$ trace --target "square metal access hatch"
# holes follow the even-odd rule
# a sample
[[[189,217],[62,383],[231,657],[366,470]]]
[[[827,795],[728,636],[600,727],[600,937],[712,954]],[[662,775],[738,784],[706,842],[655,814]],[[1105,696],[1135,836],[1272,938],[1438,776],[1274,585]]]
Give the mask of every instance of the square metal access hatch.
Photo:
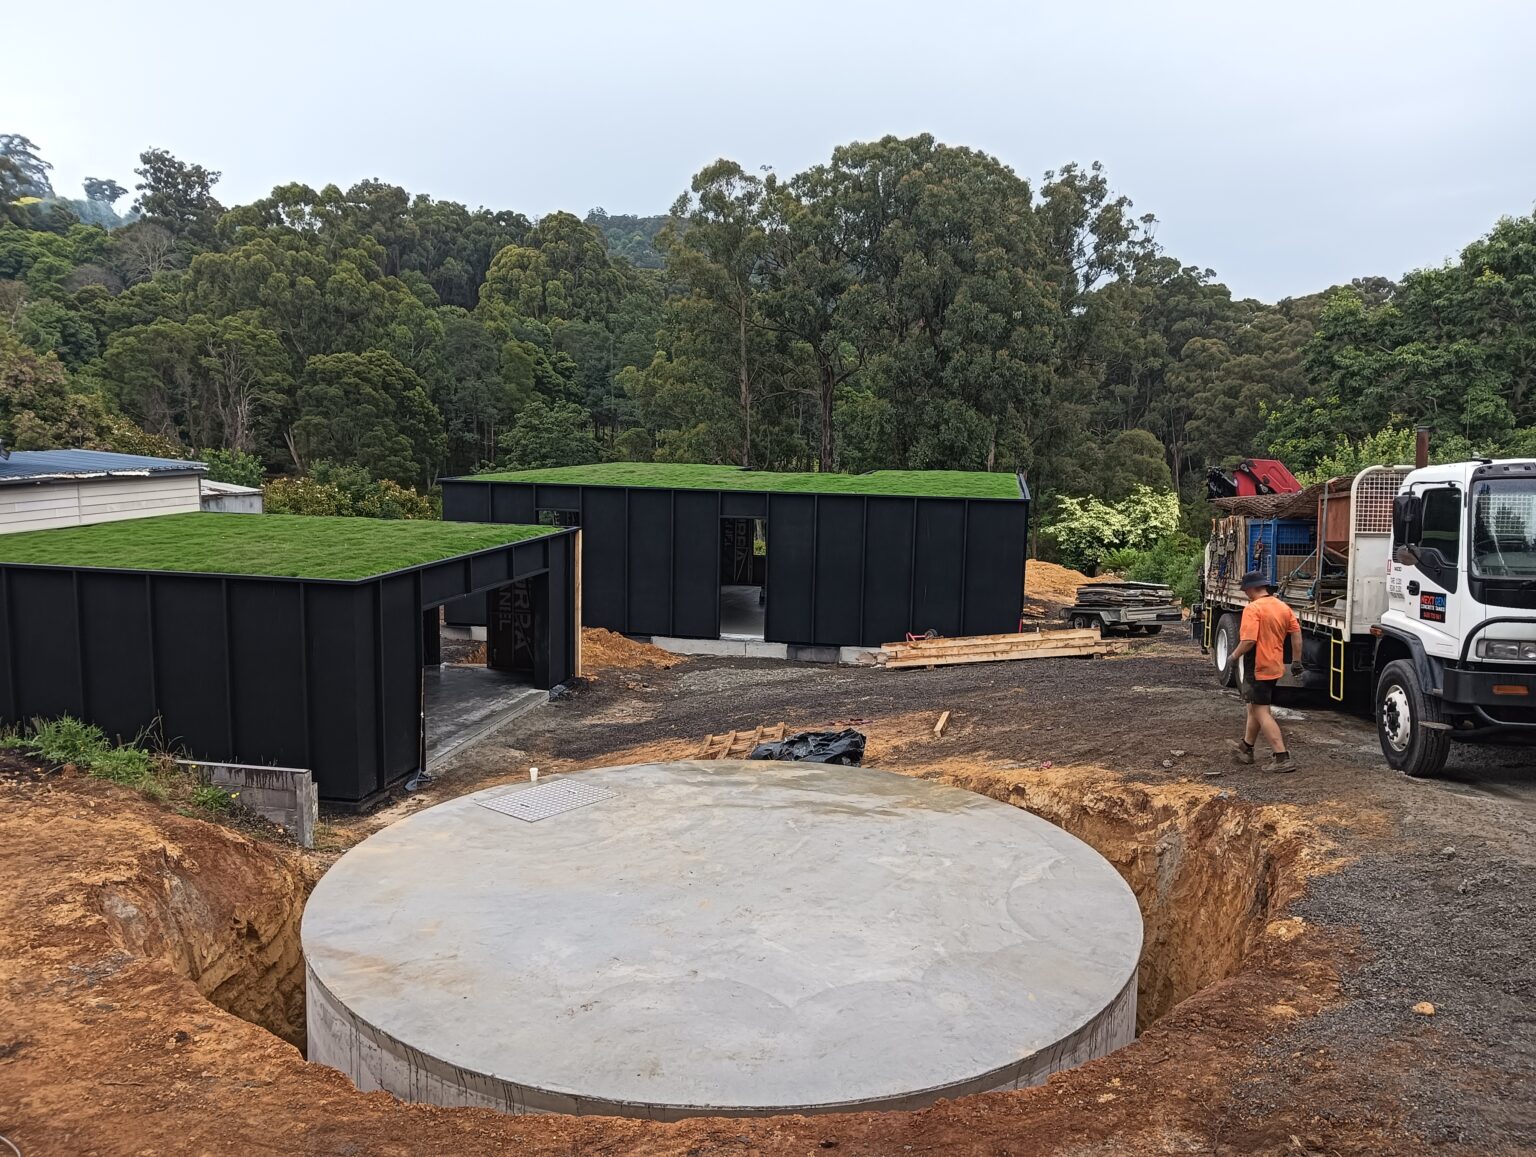
[[[513,790],[476,801],[482,806],[527,822],[534,822],[610,798],[615,794],[604,788],[569,780],[561,780]]]

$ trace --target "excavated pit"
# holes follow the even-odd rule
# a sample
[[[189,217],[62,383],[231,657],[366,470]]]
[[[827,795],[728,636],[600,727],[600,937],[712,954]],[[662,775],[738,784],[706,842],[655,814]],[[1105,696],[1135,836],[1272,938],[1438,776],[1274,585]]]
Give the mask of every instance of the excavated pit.
[[[1139,785],[1100,770],[1005,771],[964,765],[931,769],[925,777],[967,789],[1031,811],[1087,843],[1114,866],[1135,894],[1145,928],[1138,975],[1138,1032],[1201,989],[1238,973],[1311,874],[1328,866],[1328,844],[1290,809],[1251,805],[1198,784]],[[106,882],[96,890],[99,912],[114,943],[134,956],[161,961],[189,980],[212,1004],[303,1048],[306,1000],[299,924],[316,873],[300,856],[234,836],[218,855],[194,859],[164,855],[154,869]]]
[[[270,846],[231,835],[228,846],[211,855],[197,857],[160,853],[152,869],[101,884],[95,892],[108,935],[121,950],[144,959],[161,961],[194,984],[212,1004],[302,1049],[305,1043],[304,966],[299,938],[304,904],[316,877],[306,862]]]

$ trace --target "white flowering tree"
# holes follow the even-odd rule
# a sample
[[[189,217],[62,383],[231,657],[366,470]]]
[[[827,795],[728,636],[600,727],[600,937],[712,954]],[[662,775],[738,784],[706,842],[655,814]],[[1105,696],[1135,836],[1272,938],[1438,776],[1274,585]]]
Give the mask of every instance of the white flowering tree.
[[[1085,570],[1097,567],[1107,555],[1119,550],[1146,550],[1175,532],[1179,524],[1179,505],[1177,496],[1171,491],[1158,490],[1139,484],[1125,500],[1110,504],[1093,497],[1083,499],[1068,497],[1060,499],[1057,512],[1048,529],[1055,535],[1063,563]]]

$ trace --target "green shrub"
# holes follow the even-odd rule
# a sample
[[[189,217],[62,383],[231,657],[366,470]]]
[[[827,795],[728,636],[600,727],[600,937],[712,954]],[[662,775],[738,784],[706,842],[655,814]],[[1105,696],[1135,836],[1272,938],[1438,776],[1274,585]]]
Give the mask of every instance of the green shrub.
[[[1114,553],[1147,551],[1177,530],[1180,514],[1178,497],[1170,491],[1158,491],[1138,484],[1129,497],[1113,504],[1091,497],[1085,499],[1063,497],[1058,500],[1056,511],[1046,527],[1064,564],[1089,573],[1108,564],[1104,561]]]
[[[212,481],[261,489],[265,480],[265,472],[260,461],[255,455],[239,450],[209,449],[199,452],[198,456],[208,467],[207,478]]]
[[[363,469],[337,467],[322,463],[317,466],[311,476],[277,478],[264,486],[265,509],[267,513],[425,520],[439,518],[438,507],[431,497],[387,479],[375,481]]]
[[[1117,550],[1105,556],[1102,562],[1103,567],[1130,581],[1160,583],[1171,587],[1187,606],[1198,598],[1198,580],[1203,561],[1203,545],[1194,538],[1182,534],[1168,535],[1149,548],[1140,550],[1126,549]]]

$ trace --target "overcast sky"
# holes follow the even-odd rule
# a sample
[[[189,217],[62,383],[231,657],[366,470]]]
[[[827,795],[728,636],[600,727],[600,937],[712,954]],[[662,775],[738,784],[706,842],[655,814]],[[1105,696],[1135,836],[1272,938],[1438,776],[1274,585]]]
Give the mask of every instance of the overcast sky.
[[[155,145],[224,173],[216,192],[225,205],[248,201],[287,181],[343,184],[375,176],[436,197],[537,215],[553,210],[661,213],[700,167],[720,155],[790,176],[847,141],[922,132],[993,153],[1029,179],[1068,160],[1105,162],[1113,185],[1160,219],[1159,240],[1183,262],[1214,268],[1238,295],[1271,299],[1444,261],[1503,216],[1536,209],[1536,4],[1519,0],[1146,3],[777,0],[773,3],[407,2],[75,3],[10,3],[0,30],[0,131],[27,134],[54,165],[55,188],[75,197],[86,174],[132,183],[136,154]]]

